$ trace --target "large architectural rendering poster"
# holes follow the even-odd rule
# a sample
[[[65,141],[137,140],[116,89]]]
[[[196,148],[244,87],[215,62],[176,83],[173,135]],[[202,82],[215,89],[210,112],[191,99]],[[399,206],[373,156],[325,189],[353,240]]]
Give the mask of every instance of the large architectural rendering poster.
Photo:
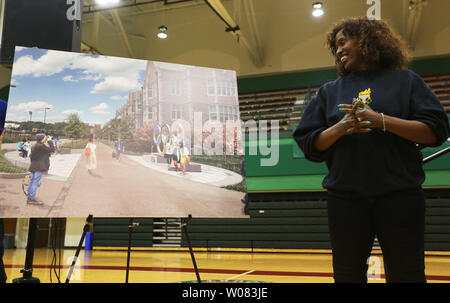
[[[243,147],[237,89],[236,75],[234,71],[141,60],[20,47],[16,47],[2,148],[3,165],[1,174],[0,195],[0,217],[85,217],[90,214],[99,217],[230,217],[245,217],[244,208],[246,187],[243,169]]]

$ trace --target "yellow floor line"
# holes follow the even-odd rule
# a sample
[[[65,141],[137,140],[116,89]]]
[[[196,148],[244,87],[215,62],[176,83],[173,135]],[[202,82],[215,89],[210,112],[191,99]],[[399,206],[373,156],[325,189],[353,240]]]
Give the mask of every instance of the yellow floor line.
[[[255,271],[256,270],[252,270],[247,272],[231,277],[226,279],[224,279],[228,281],[229,280],[233,280],[243,276],[251,273]]]

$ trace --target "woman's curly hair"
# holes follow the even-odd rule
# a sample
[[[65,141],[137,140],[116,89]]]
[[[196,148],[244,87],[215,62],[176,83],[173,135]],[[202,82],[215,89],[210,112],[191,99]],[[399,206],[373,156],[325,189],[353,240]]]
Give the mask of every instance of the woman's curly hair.
[[[336,55],[337,50],[336,45],[336,36],[339,31],[343,30],[343,34],[347,37],[357,40],[361,54],[361,59],[369,66],[380,68],[402,69],[407,67],[408,61],[408,52],[406,44],[398,35],[394,33],[389,24],[382,20],[371,20],[366,17],[355,17],[340,21],[333,26],[330,32],[327,33],[327,45],[336,59],[336,66],[341,77],[346,75],[351,72],[346,70]]]

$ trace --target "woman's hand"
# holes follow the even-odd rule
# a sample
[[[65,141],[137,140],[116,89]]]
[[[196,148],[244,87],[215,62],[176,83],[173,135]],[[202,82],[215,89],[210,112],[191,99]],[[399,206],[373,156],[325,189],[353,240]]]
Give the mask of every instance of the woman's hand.
[[[431,127],[422,122],[406,120],[378,113],[374,111],[360,99],[355,99],[352,104],[339,104],[338,106],[340,111],[345,113],[344,117],[337,123],[320,133],[315,139],[313,145],[316,150],[321,151],[325,151],[344,135],[349,135],[355,133],[368,133],[374,128],[381,128],[385,131],[388,131],[413,142],[425,144],[433,144],[438,140]]]
[[[346,112],[346,115],[344,117],[350,114],[353,118],[355,122],[354,121],[353,127],[348,128],[346,132],[347,134],[358,133],[365,133],[369,132],[374,128],[378,128],[383,127],[382,118],[381,114],[375,112],[366,104],[360,99],[354,99],[352,104],[342,104],[338,105],[340,111]]]
[[[351,104],[339,104],[338,107],[341,112],[345,112],[344,117],[339,122],[320,133],[315,139],[314,143],[314,148],[319,151],[323,151],[328,149],[332,145],[343,136],[355,133],[366,133],[371,131],[373,127],[377,127],[380,124],[377,121],[377,116],[380,115],[375,112],[368,106],[361,101],[356,100]]]
[[[343,136],[346,135],[351,134],[353,129],[355,129],[355,123],[356,119],[352,113],[346,113],[342,119],[337,123],[320,133],[316,138],[313,144],[314,148],[319,151],[324,151],[328,149],[332,145]]]
[[[366,104],[360,99],[354,99],[351,105],[349,104],[342,104],[338,105],[340,111],[347,113],[341,121],[345,121],[348,114],[353,115],[355,121],[354,126],[347,129],[345,134],[350,134],[358,132],[363,133],[369,132],[374,128],[379,128],[416,143],[432,145],[437,141],[436,135],[430,126],[421,121],[407,120],[375,112]]]
[[[348,135],[352,133],[353,133],[354,129],[355,129],[357,120],[356,119],[353,113],[353,111],[348,111],[344,116],[338,123],[336,126],[339,130],[342,136],[343,135]]]
[[[355,99],[352,104],[355,113],[355,117],[358,121],[357,126],[363,128],[363,127],[374,128],[383,128],[383,118],[381,114],[374,111],[366,103],[359,99]]]

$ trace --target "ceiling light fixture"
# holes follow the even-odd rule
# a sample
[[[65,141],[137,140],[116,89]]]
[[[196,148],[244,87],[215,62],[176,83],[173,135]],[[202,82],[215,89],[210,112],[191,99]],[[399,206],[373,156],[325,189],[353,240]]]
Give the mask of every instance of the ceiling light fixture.
[[[159,27],[159,33],[157,35],[158,38],[162,39],[166,39],[168,35],[167,36],[166,30],[167,32],[167,27],[163,25]]]
[[[313,6],[313,10],[312,15],[315,17],[319,17],[323,15],[324,13],[323,8],[322,10],[323,6],[322,2],[314,2],[312,6]]]
[[[96,2],[98,5],[105,6],[113,4],[117,4],[120,0],[96,0]]]

